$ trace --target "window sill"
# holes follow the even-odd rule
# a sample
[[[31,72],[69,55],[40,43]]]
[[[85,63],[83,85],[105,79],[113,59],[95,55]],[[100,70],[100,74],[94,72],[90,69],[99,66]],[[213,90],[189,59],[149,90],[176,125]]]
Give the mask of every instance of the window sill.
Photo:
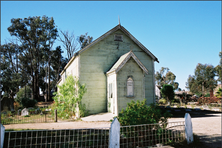
[[[125,96],[128,98],[135,98],[135,96]]]

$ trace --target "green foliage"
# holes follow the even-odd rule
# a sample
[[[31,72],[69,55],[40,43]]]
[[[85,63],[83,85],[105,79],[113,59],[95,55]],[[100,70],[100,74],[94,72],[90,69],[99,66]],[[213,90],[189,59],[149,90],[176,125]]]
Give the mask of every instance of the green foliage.
[[[19,61],[18,58],[18,52],[19,48],[16,44],[12,43],[8,43],[0,46],[1,62],[1,71],[0,76],[2,79],[1,78],[1,83],[3,94],[4,97],[13,98],[18,91],[19,86],[20,86],[22,81],[22,77],[20,73],[19,74],[18,64],[15,63]]]
[[[200,92],[198,92],[194,94],[197,95],[195,96],[201,97],[204,95]]]
[[[217,71],[214,67],[213,65],[203,64],[198,63],[198,64],[195,69],[195,75],[191,76],[191,74],[188,79],[187,84],[186,83],[188,90],[189,88],[192,93],[200,93],[204,94],[211,91],[215,88],[217,84],[217,80],[215,80],[215,76],[217,76]]]
[[[220,87],[216,93],[216,97],[221,98],[222,98],[222,89]]]
[[[60,78],[60,74],[63,69],[68,62],[68,59],[63,57],[62,54],[63,52],[60,46],[57,46],[55,51],[54,49],[52,52],[50,65],[52,68],[52,70],[50,70],[51,80],[50,84],[50,88],[54,89],[56,92],[57,87],[56,85]],[[43,85],[42,87],[44,87]]]
[[[173,86],[175,90],[178,89],[179,85],[179,83],[177,82],[175,82],[176,77],[175,74],[173,74],[170,70],[169,72],[169,68],[164,67],[163,66],[159,72],[156,72],[155,77],[156,83],[162,88],[164,84],[171,84]]]
[[[221,65],[217,65],[215,68],[216,72],[216,76],[218,76],[217,82],[218,81],[222,82],[220,81],[222,81],[222,63]]]
[[[161,88],[161,92],[162,96],[166,98],[167,100],[167,101],[175,99],[174,98],[174,90],[172,85],[164,84],[162,90]]]
[[[21,103],[24,108],[32,107],[36,107],[35,106],[37,102],[35,99],[32,100],[28,98],[21,98]]]
[[[80,116],[84,116],[86,113],[86,107],[81,102],[82,98],[86,91],[86,89],[85,85],[81,85],[76,77],[74,77],[70,75],[71,76],[68,76],[63,84],[58,86],[59,90],[59,92],[55,93],[55,97],[53,98],[55,102],[53,108],[53,110],[57,109],[57,113],[58,117],[64,119],[68,119],[74,117],[75,117],[76,112],[76,108],[78,105],[80,112]]]
[[[40,87],[44,92],[46,84],[44,80],[52,77],[48,76],[46,71],[49,64],[50,65],[51,56],[52,46],[58,35],[58,32],[56,26],[52,17],[50,18],[46,16],[33,16],[35,17],[30,17],[22,19],[23,18],[15,18],[11,19],[11,25],[7,28],[11,36],[15,36],[18,39],[19,43],[17,44],[19,48],[18,48],[16,56],[18,57],[18,63],[15,65],[19,65],[19,74],[22,75],[22,81],[20,85],[24,87],[27,83],[31,83],[32,88],[33,98],[37,100],[39,95],[39,91]],[[47,81],[51,83],[51,80]],[[57,59],[58,61],[61,59]],[[59,71],[56,72],[59,73]]]
[[[26,97],[27,98],[31,98],[31,88],[28,86],[27,85],[25,89],[25,87],[19,89],[18,93],[15,95],[17,95],[15,99],[15,101],[16,101],[20,103],[21,103],[21,99]]]
[[[84,117],[88,115],[89,113],[89,112],[86,108],[85,104],[84,104],[81,102],[80,101],[78,106],[79,106],[80,117]]]
[[[163,99],[160,99],[158,103],[161,104],[166,104],[166,99],[162,98]]]
[[[85,35],[80,35],[77,39],[80,45],[80,47],[81,49],[85,47],[90,44],[93,40],[93,37],[87,36],[88,33],[85,33]]]
[[[203,96],[205,97],[210,97],[210,93],[208,93]]]
[[[131,101],[131,103],[128,103],[127,108],[124,110],[123,108],[122,110],[119,114],[117,118],[121,125],[121,126],[132,125],[144,124],[159,123],[165,123],[167,122],[167,118],[171,115],[167,112],[166,111],[163,115],[157,105],[152,104],[149,106],[146,105],[146,101],[144,98],[144,101],[136,101],[138,102]]]
[[[2,113],[1,116],[1,124],[5,124],[11,122],[12,120],[12,119],[7,117],[7,115]]]

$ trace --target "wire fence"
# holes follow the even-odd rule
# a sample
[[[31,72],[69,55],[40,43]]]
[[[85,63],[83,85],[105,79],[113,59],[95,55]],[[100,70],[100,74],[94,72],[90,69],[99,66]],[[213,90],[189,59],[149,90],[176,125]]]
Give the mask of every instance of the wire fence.
[[[74,148],[78,147],[91,148],[107,148],[109,145],[109,138],[110,127],[106,128],[82,129],[75,129],[53,130],[38,130],[16,131],[6,131],[4,141],[4,148],[58,148]],[[167,144],[170,142],[179,142],[185,140],[185,121],[181,122],[171,122],[163,124],[147,124],[143,125],[123,126],[120,127],[120,148],[135,148],[152,146],[163,145]]]
[[[78,147],[91,148],[106,148],[108,147],[109,137],[109,128],[101,128],[99,129],[79,129],[51,130],[44,130],[22,131],[6,131],[5,133],[4,148],[74,148]]]
[[[50,122],[54,122],[54,120],[55,120],[51,110],[47,108],[40,108],[36,109],[27,109],[27,111],[25,115],[22,115],[22,110],[18,110],[13,112],[10,111],[6,112],[2,112],[1,115],[1,124],[5,125],[6,124],[14,124],[31,123],[35,123]]]
[[[120,129],[120,147],[123,148],[131,148],[142,147],[151,146],[164,145],[171,142],[179,142],[184,140],[185,138],[185,122],[168,122],[170,123],[160,124],[150,124],[127,126],[121,126]]]

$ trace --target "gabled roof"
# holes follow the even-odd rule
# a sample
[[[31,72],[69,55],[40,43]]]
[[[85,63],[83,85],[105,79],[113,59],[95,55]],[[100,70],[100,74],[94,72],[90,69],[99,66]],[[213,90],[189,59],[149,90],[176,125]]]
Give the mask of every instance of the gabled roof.
[[[113,72],[118,73],[119,70],[128,62],[130,58],[133,58],[140,68],[147,74],[148,74],[148,70],[146,68],[135,55],[132,51],[129,52],[121,56],[119,59],[114,65],[107,73],[108,74]]]
[[[77,56],[97,43],[108,36],[114,32],[118,30],[120,30],[126,34],[124,35],[126,35],[136,44],[150,56],[153,60],[158,62],[159,63],[158,59],[143,45],[127,30],[122,26],[119,24],[101,36],[85,47],[74,54],[74,56],[72,57],[64,68],[65,69],[70,65],[75,58]],[[64,70],[60,73],[62,74],[64,71]]]
[[[82,54],[80,53],[86,50],[90,47],[97,43],[109,35],[118,30],[120,30],[124,32],[127,36],[135,42],[135,44],[136,44],[142,49],[150,56],[155,60],[153,61],[155,61],[159,62],[157,58],[143,45],[127,30],[125,28],[119,24],[119,25],[116,26],[101,36],[95,40],[90,44],[84,48],[79,51],[79,54]]]

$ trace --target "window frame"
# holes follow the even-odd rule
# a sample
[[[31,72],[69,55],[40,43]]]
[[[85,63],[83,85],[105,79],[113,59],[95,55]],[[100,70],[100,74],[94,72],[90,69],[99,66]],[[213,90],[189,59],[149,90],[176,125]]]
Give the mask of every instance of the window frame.
[[[114,37],[114,41],[118,41],[123,42],[123,35],[119,34],[115,34]]]
[[[132,76],[129,76],[127,79],[126,86],[127,90],[126,88],[127,92],[126,91],[127,95],[125,96],[130,97],[134,97],[134,81]],[[131,82],[131,86],[130,84]],[[130,90],[131,90],[131,91],[130,92]]]

